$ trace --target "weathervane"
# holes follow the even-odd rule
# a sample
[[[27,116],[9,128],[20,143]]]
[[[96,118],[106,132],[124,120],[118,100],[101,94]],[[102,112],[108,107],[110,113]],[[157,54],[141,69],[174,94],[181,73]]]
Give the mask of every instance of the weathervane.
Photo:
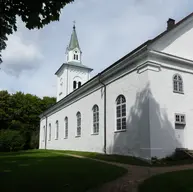
[[[73,29],[75,29],[75,25],[76,23],[74,19],[73,24]]]

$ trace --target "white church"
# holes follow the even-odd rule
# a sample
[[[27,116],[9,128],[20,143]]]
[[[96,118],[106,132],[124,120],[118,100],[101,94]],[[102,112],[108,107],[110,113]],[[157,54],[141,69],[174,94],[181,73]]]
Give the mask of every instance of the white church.
[[[40,116],[40,126],[39,149],[46,149],[85,151],[113,154],[129,155],[147,159],[154,157],[162,158],[171,154],[178,148],[193,149],[193,13],[177,23],[172,19],[168,19],[166,30],[155,38],[147,41],[137,48],[117,61],[97,75],[90,79],[91,68],[84,65],[81,58],[82,52],[79,45],[75,27],[74,25],[69,45],[66,51],[66,60],[56,72],[57,80],[57,103],[45,111]]]

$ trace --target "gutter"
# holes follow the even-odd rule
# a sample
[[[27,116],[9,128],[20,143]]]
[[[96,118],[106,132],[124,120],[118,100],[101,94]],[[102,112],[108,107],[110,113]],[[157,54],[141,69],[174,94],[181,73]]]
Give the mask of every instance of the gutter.
[[[106,86],[101,80],[101,73],[98,74],[99,79],[99,83],[103,85],[104,89],[104,148],[103,148],[105,155],[106,153]]]

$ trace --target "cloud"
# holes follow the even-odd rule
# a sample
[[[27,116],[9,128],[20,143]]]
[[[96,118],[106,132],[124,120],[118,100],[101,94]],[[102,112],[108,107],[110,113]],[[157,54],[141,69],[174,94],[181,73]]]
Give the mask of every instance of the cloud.
[[[11,75],[19,77],[18,76],[24,71],[32,71],[37,69],[40,65],[43,58],[43,56],[37,46],[32,42],[28,42],[21,38],[23,37],[16,34],[14,34],[9,36],[9,39],[7,43],[7,47],[5,51],[4,50],[2,54],[3,58],[2,69],[7,73]]]
[[[65,49],[69,42],[72,30],[73,20],[76,20],[76,24],[78,37],[83,54],[83,64],[94,69],[92,76],[100,72],[114,62],[122,57],[147,40],[153,38],[166,29],[167,18],[171,17],[178,21],[189,14],[192,11],[193,1],[187,0],[122,0],[121,3],[116,0],[78,0],[73,3],[68,5],[63,9],[59,22],[53,22],[46,26],[40,30],[28,30],[20,20],[18,31],[9,37],[7,49],[3,53],[3,63],[1,66],[6,73],[0,70],[0,88],[6,89],[12,91],[20,91],[27,92],[41,96],[47,95],[50,96],[56,95],[56,78],[54,74],[57,70],[65,61]]]

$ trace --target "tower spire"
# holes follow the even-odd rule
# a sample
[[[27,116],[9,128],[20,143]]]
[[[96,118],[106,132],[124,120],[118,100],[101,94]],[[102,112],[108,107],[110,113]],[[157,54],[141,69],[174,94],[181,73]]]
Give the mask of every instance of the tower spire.
[[[72,62],[76,62],[81,63],[81,56],[82,54],[79,44],[76,31],[75,21],[73,21],[73,28],[69,44],[67,47],[66,51],[66,55],[67,61],[68,63]]]
[[[77,36],[75,24],[75,21],[73,21],[73,29],[70,41],[68,48],[68,50],[72,50],[76,48],[78,48],[80,51],[80,48]]]

